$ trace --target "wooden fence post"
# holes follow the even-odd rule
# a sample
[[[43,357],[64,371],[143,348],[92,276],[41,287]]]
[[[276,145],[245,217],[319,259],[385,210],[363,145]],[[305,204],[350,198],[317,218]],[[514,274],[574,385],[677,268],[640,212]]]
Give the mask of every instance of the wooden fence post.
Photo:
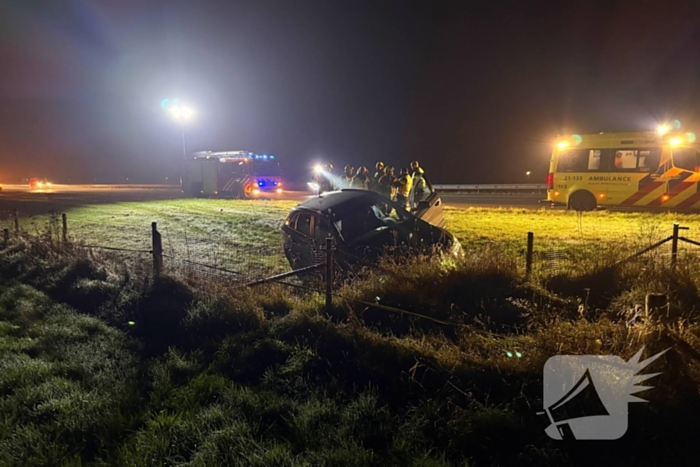
[[[678,241],[679,227],[679,223],[674,223],[673,226],[672,247],[671,258],[671,269],[673,273],[676,269],[677,259]]]
[[[67,226],[67,217],[66,213],[62,213],[62,239],[63,243],[67,243],[67,235],[68,231]]]
[[[675,272],[677,264],[678,243],[679,237],[679,230],[688,230],[690,227],[681,227],[678,223],[674,223],[673,228],[672,242],[671,263],[671,268],[672,272]]]
[[[534,236],[534,232],[527,232],[527,243],[526,266],[526,276],[529,278],[532,268],[533,252]]]
[[[154,273],[158,276],[161,272],[163,264],[162,249],[161,235],[157,230],[157,223],[152,221],[152,245],[153,263]]]
[[[4,246],[6,249],[9,243],[9,229],[5,228],[3,230],[3,234]]]
[[[14,224],[15,232],[18,236],[19,232],[19,226],[18,213],[17,209],[14,209],[13,215],[14,219]]]
[[[330,237],[326,239],[326,271],[325,278],[326,282],[325,299],[325,306],[326,314],[330,314],[332,310],[332,295],[333,273],[333,239]]]

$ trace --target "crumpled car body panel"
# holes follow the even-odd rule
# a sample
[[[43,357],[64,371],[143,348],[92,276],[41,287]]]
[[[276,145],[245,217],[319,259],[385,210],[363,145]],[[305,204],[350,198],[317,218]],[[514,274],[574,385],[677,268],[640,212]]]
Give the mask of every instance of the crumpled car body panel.
[[[418,206],[417,215],[409,213],[397,204],[379,194],[370,191],[350,189],[326,193],[321,196],[310,198],[293,208],[282,227],[285,255],[294,270],[325,262],[325,241],[329,236],[333,238],[335,247],[334,257],[340,268],[348,268],[355,264],[374,261],[389,251],[400,249],[416,253],[435,250],[457,256],[463,254],[461,246],[455,237],[444,228],[445,222],[442,213],[442,204],[438,197],[431,197],[428,202],[433,204]],[[425,222],[426,217],[431,223]]]

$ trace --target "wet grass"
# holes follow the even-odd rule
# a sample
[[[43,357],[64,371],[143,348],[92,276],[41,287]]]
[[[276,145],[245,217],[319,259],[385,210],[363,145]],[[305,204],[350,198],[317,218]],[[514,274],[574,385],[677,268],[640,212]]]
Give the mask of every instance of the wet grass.
[[[273,285],[258,289],[232,287],[228,284],[166,276],[154,280],[147,269],[127,269],[114,257],[91,257],[82,250],[60,252],[46,241],[29,238],[12,242],[0,255],[0,465],[429,465],[433,466],[464,465],[693,465],[698,454],[693,428],[700,411],[697,388],[700,383],[700,321],[693,305],[700,302],[693,270],[679,269],[672,279],[669,309],[662,314],[637,313],[646,293],[666,286],[670,271],[628,267],[597,280],[588,298],[577,294],[574,277],[555,285],[522,280],[509,255],[491,249],[454,263],[437,257],[418,258],[421,269],[388,260],[364,278],[338,288],[331,316],[325,315],[319,295]],[[627,359],[643,346],[647,355],[670,348],[648,371],[662,371],[642,396],[652,403],[630,405],[630,429],[624,439],[598,446],[557,443],[543,433],[548,421],[537,415],[542,408],[542,366],[555,354],[615,354]],[[431,319],[396,313],[393,307],[424,315]]]

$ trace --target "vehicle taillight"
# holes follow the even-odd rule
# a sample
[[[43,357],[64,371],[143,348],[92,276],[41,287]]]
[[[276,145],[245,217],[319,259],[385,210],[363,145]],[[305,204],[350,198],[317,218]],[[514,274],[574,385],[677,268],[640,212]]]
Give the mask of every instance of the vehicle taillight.
[[[553,173],[549,173],[547,177],[547,189],[549,190],[553,189],[553,178],[554,174]]]

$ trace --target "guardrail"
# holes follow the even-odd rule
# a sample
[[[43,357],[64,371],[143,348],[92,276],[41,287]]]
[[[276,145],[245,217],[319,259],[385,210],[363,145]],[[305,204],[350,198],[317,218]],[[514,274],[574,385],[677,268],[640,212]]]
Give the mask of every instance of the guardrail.
[[[478,193],[482,191],[491,192],[529,191],[543,191],[547,190],[547,184],[436,184],[432,187],[438,191],[473,191]]]

